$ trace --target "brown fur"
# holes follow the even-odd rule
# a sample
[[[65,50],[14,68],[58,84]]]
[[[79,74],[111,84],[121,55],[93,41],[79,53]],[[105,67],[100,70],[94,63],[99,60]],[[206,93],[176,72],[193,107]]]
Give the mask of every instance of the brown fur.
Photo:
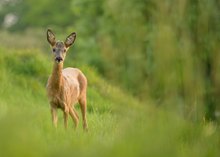
[[[88,129],[86,115],[86,99],[87,81],[86,77],[84,75],[79,69],[75,68],[67,68],[63,69],[63,62],[65,58],[65,54],[69,47],[65,47],[67,45],[71,46],[72,45],[71,41],[68,41],[68,44],[61,42],[55,42],[55,35],[54,37],[48,37],[48,31],[47,34],[47,38],[52,47],[52,48],[57,50],[54,54],[55,58],[52,73],[48,80],[47,87],[47,92],[51,108],[52,120],[55,127],[57,126],[57,109],[59,108],[63,111],[65,128],[67,128],[67,122],[69,114],[72,118],[75,124],[75,129],[77,126],[79,121],[79,117],[74,107],[74,105],[78,102],[79,102],[81,109],[83,121],[83,127],[86,131]],[[62,61],[56,61],[57,57],[61,57]],[[51,30],[48,30],[50,34],[54,35]],[[74,37],[70,39],[74,41],[76,36],[72,36]],[[71,35],[66,38],[68,38],[73,34],[73,32]],[[50,38],[53,40],[51,42]]]

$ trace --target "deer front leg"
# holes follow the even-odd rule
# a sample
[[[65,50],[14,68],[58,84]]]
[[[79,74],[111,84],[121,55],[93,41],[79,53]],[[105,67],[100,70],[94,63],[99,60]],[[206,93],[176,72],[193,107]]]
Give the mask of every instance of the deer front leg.
[[[68,123],[69,109],[66,105],[63,112],[64,120],[64,125],[65,129],[67,129]]]
[[[54,124],[55,128],[57,127],[57,123],[58,119],[57,114],[57,108],[52,106],[51,107],[51,111],[53,126]]]

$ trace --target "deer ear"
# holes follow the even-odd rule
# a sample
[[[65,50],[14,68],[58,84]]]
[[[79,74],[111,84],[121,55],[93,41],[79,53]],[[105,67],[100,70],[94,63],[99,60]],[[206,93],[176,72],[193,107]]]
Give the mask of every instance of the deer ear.
[[[72,33],[67,37],[65,41],[65,45],[67,48],[71,46],[74,42],[76,38],[76,33],[74,32]]]
[[[56,42],[55,36],[53,32],[51,31],[53,30],[48,29],[47,32],[47,38],[48,42],[52,45],[50,46],[54,46]]]

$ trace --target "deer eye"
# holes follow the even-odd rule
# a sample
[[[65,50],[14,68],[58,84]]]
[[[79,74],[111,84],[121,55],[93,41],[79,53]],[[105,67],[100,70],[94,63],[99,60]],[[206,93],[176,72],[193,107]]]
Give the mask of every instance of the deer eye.
[[[54,48],[51,50],[54,52],[57,50]]]
[[[64,52],[66,52],[66,49],[64,49]]]

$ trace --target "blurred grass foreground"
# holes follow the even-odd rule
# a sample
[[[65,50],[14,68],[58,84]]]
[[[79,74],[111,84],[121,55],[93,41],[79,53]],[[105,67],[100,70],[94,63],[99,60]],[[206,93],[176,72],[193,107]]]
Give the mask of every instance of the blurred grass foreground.
[[[220,109],[220,54],[220,0],[166,0],[162,1],[156,0],[65,0],[61,2],[53,0],[0,0],[0,157],[27,156],[110,156],[120,157],[124,156],[181,157],[220,157],[219,115]],[[63,126],[62,113],[59,112],[58,128],[54,129],[51,123],[50,112],[45,90],[45,86],[53,64],[45,33],[48,26],[54,30],[58,39],[63,39],[73,31],[77,32],[77,38],[75,44],[68,53],[65,62],[65,66],[79,67],[85,74],[89,80],[88,95],[88,116],[89,132],[84,134],[81,124],[75,132],[71,120],[69,120],[69,128],[65,131]]]

